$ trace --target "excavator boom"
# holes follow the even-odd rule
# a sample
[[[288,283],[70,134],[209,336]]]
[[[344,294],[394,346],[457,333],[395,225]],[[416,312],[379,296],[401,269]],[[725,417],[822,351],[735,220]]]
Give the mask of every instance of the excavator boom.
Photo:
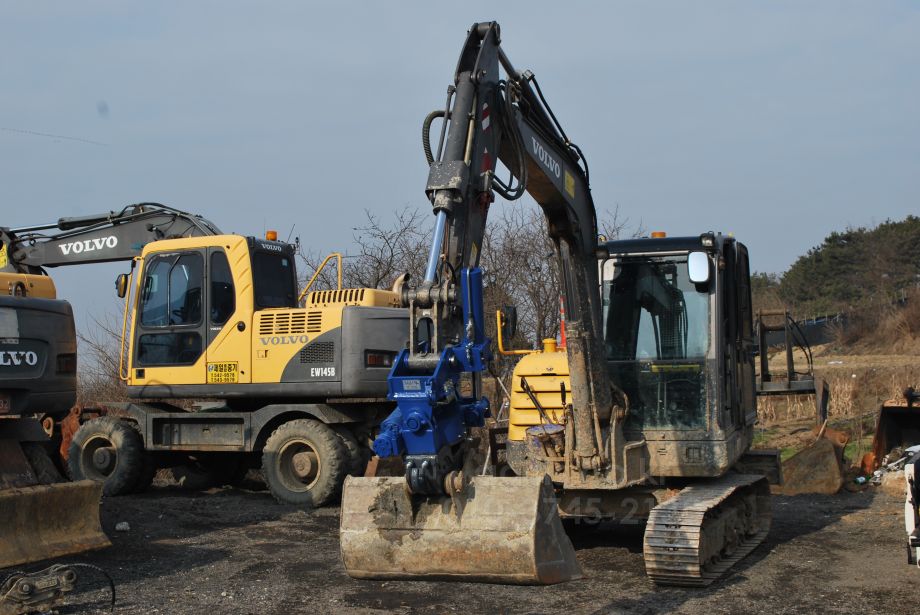
[[[0,251],[5,251],[0,258],[0,273],[41,273],[42,268],[50,267],[129,260],[140,255],[144,245],[152,241],[169,238],[222,234],[215,225],[203,217],[157,203],[141,203],[128,206],[120,211],[94,215],[61,218],[55,223],[14,228],[0,227]]]
[[[555,245],[566,313],[572,402],[567,411],[564,485],[577,488],[625,486],[643,481],[644,442],[627,443],[622,433],[622,414],[613,404],[600,333],[596,248],[597,234],[596,214],[588,183],[588,168],[579,148],[569,140],[547,104],[532,72],[516,70],[501,47],[499,25],[493,22],[473,24],[462,50],[446,109],[432,114],[447,118],[446,138],[434,155],[426,142],[430,168],[426,192],[437,220],[424,279],[399,287],[403,305],[410,308],[410,344],[396,359],[389,378],[389,395],[398,407],[383,423],[373,448],[379,457],[401,456],[405,464],[405,484],[373,478],[349,478],[345,483],[340,533],[345,570],[359,578],[445,578],[520,583],[553,583],[580,577],[581,572],[557,514],[553,482],[541,475],[517,478],[482,477],[469,429],[482,426],[490,413],[489,401],[481,394],[480,377],[491,358],[491,341],[486,337],[482,274],[479,264],[488,212],[496,193],[509,202],[529,193],[545,213],[548,233]],[[512,176],[506,184],[495,171],[500,159]],[[461,377],[470,379],[470,389],[461,386]]]

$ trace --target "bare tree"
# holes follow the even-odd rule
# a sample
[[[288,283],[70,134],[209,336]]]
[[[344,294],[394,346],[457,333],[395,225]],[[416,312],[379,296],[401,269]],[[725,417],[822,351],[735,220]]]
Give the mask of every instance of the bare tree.
[[[350,285],[369,288],[388,288],[399,275],[407,272],[417,277],[424,270],[430,242],[428,235],[434,219],[417,210],[405,208],[396,212],[390,225],[383,225],[378,218],[368,211],[365,212],[367,220],[363,226],[355,228],[354,240],[357,245],[355,258],[349,259],[346,269],[346,277]]]
[[[346,287],[369,288],[389,288],[399,275],[408,272],[416,276],[424,269],[429,243],[428,233],[431,222],[421,211],[405,208],[395,212],[392,220],[386,221],[366,209],[364,225],[353,228],[353,238],[356,248],[353,252],[345,255],[343,269],[343,283]],[[306,251],[301,248],[297,252],[304,272],[303,283],[307,282],[327,255],[314,251]],[[315,288],[334,288],[337,282],[335,268],[327,266],[321,273],[315,284]]]
[[[530,348],[546,337],[555,337],[559,328],[559,280],[553,243],[545,233],[545,220],[540,210],[506,205],[490,221],[481,259],[487,290],[487,309],[491,312],[505,304],[517,305],[519,327],[523,340]]]
[[[546,235],[546,221],[540,208],[506,204],[493,209],[485,233],[480,261],[484,273],[487,326],[490,335],[495,335],[493,313],[502,306],[515,305],[518,309],[519,334],[511,342],[534,348],[542,339],[555,336],[560,332],[559,306],[560,284],[553,241]],[[366,210],[364,224],[353,229],[356,249],[345,256],[344,283],[347,287],[389,288],[398,276],[407,272],[417,278],[424,268],[430,244],[430,234],[433,222],[427,211],[404,208],[387,220]],[[601,213],[597,224],[606,239],[617,239],[629,230],[629,221],[621,216],[618,207]],[[299,255],[305,275],[304,282],[317,270],[325,255],[300,249]],[[336,283],[334,267],[327,267],[320,275],[315,288],[333,288]]]
[[[610,241],[620,239],[625,236],[636,238],[644,236],[646,233],[644,226],[641,221],[634,227],[630,229],[631,226],[629,218],[621,216],[620,211],[619,204],[616,204],[612,210],[602,210],[598,216],[598,228],[601,235]]]
[[[79,346],[78,403],[85,404],[101,401],[120,401],[128,399],[126,385],[119,375],[121,350],[122,316],[111,313],[107,313],[100,317],[92,317],[94,326],[86,333],[79,333],[78,338]]]

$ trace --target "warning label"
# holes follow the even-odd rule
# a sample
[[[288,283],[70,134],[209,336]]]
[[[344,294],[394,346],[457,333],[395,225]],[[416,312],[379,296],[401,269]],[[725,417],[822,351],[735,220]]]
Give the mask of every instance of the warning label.
[[[216,363],[208,363],[207,368],[207,383],[212,384],[233,383],[237,383],[239,370],[237,362],[218,362]]]

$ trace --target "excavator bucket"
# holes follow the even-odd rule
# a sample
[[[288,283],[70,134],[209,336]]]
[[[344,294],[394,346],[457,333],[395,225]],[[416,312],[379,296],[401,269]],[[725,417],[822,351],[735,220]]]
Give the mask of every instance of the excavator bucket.
[[[881,405],[877,419],[872,446],[873,463],[870,471],[874,470],[881,465],[886,456],[894,449],[900,449],[902,456],[904,448],[920,443],[920,399],[920,395],[912,388],[908,388],[903,393],[903,399],[891,399]],[[897,460],[898,456],[888,459],[889,463]]]
[[[562,527],[550,478],[475,476],[458,496],[425,499],[408,494],[403,477],[347,478],[344,485],[340,531],[340,543],[344,566],[351,577],[364,579],[448,580],[519,584],[552,584],[580,578],[582,574],[571,543]]]
[[[0,568],[18,565],[109,546],[110,542],[102,531],[99,516],[99,504],[102,493],[102,483],[88,480],[71,483],[58,483],[0,490]]]

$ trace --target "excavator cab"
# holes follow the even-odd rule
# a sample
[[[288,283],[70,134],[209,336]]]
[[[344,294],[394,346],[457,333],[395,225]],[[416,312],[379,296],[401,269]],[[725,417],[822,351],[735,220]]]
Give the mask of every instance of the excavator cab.
[[[693,237],[631,239],[607,242],[598,263],[606,364],[612,382],[627,406],[624,432],[628,439],[654,442],[654,452],[648,458],[650,475],[671,478],[720,476],[733,466],[752,442],[755,417],[752,328],[746,247],[728,236],[706,234]],[[512,381],[508,451],[508,459],[517,474],[526,474],[529,460],[525,431],[544,422],[535,405],[519,384],[522,376],[550,418],[565,410],[560,390],[571,388],[564,352],[528,354],[516,367]],[[722,372],[730,375],[720,386]]]
[[[658,454],[650,455],[650,471],[653,476],[679,477],[719,476],[736,463],[742,451],[750,446],[756,414],[754,379],[753,335],[747,251],[744,245],[724,235],[705,234],[697,237],[655,238],[608,242],[604,248],[608,256],[601,263],[601,296],[606,359],[611,379],[623,392],[630,403],[624,430],[629,435],[654,441]],[[729,376],[721,387],[721,373]]]
[[[605,274],[612,269],[612,275],[603,279],[602,293],[606,356],[612,378],[631,400],[631,409],[626,426],[640,431],[644,425],[695,428],[705,423],[705,359],[708,353],[710,304],[708,289],[697,289],[688,277],[686,255],[661,257],[645,256],[608,260],[604,265]]]

